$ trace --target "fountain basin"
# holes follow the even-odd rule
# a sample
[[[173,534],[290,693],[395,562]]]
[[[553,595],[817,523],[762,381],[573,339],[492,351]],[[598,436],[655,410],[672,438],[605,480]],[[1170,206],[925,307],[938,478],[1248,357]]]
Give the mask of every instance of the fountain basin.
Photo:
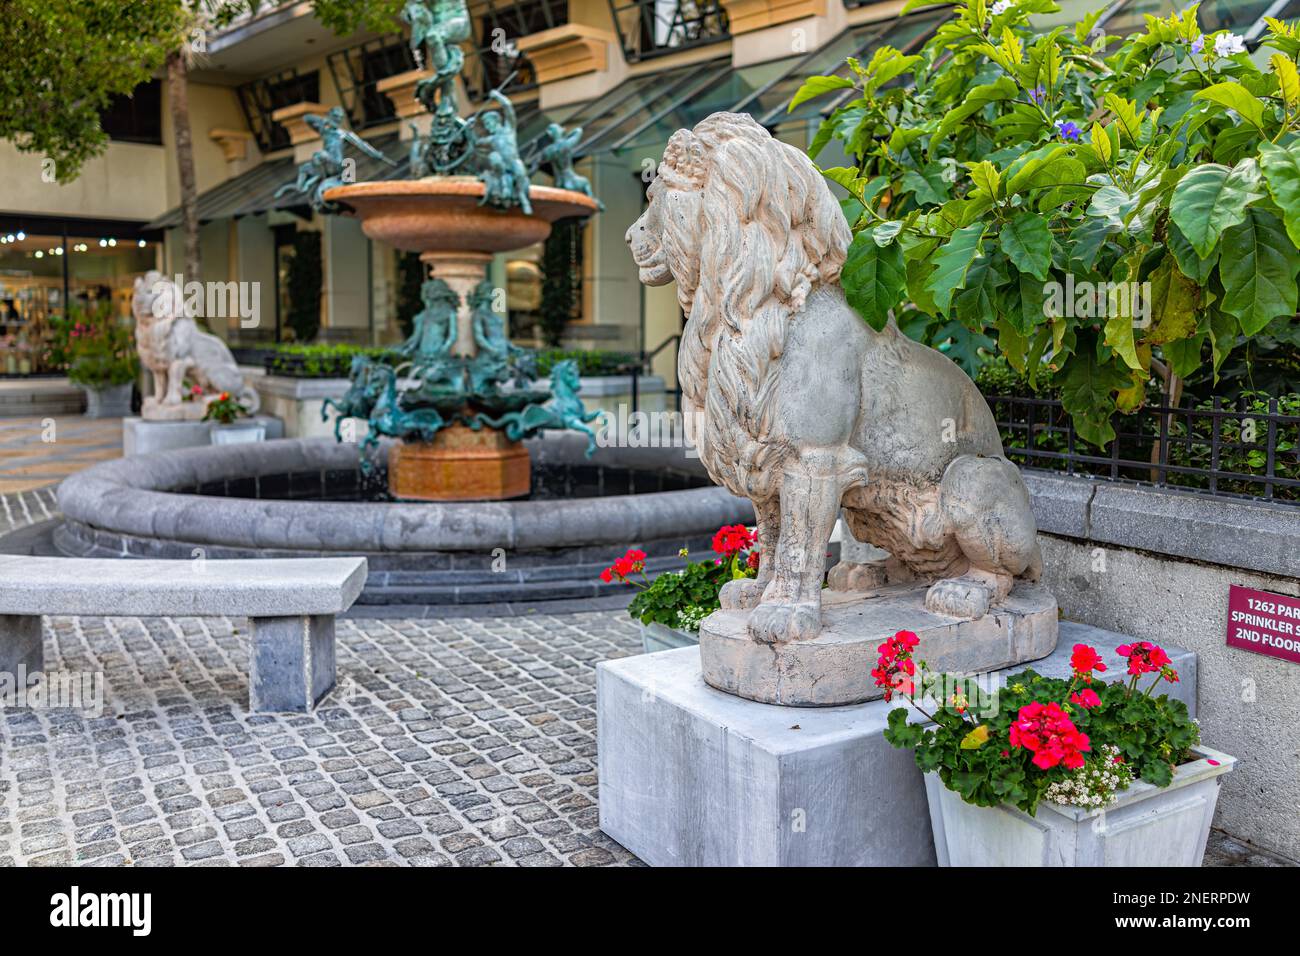
[[[584,458],[585,438],[574,434],[549,433],[523,442],[533,461],[535,495],[548,481],[538,481],[542,473],[562,475],[545,500],[438,503],[324,500],[340,488],[355,487],[358,474],[358,446],[324,439],[270,441],[253,445],[193,448],[103,462],[66,479],[59,488],[59,507],[65,519],[53,538],[61,553],[79,556],[209,558],[361,555],[367,557],[372,571],[361,604],[473,604],[599,597],[619,593],[619,586],[600,583],[597,574],[632,544],[646,550],[650,572],[680,565],[679,548],[707,554],[712,535],[721,525],[753,521],[752,504],[710,484],[699,461],[674,448],[600,448],[590,461]]]
[[[528,190],[534,213],[530,216],[517,208],[502,210],[480,204],[487,188],[477,178],[455,176],[407,180],[359,182],[336,187],[325,192],[325,200],[346,206],[361,220],[362,230],[370,238],[409,252],[430,253],[492,253],[512,251],[547,239],[553,222],[569,218],[590,216],[599,209],[596,199],[575,191],[535,185]]]

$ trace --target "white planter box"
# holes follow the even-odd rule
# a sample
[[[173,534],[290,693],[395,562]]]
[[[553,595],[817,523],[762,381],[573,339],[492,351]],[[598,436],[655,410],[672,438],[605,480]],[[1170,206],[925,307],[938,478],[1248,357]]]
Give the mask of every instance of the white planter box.
[[[1218,795],[1220,777],[1232,770],[1235,758],[1200,745],[1194,750],[1201,758],[1177,767],[1171,785],[1164,789],[1136,780],[1109,809],[1091,811],[1041,801],[1035,818],[1010,805],[991,808],[972,806],[944,786],[936,773],[924,775],[939,866],[1101,866],[1192,867],[1201,865]]]
[[[699,641],[698,634],[667,627],[657,622],[653,622],[649,624],[639,624],[643,642],[644,653],[649,653],[697,645]]]
[[[217,425],[211,428],[211,440],[212,445],[225,445],[264,441],[266,433],[266,426],[261,424],[233,424],[229,425]]]

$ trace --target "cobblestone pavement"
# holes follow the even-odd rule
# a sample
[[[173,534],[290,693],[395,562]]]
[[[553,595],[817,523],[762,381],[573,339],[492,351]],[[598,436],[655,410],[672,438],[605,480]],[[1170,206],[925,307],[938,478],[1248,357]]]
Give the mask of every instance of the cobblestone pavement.
[[[596,805],[594,663],[639,650],[636,631],[622,612],[502,619],[427,621],[345,620],[338,624],[339,686],[310,716],[248,714],[246,622],[222,619],[46,618],[47,664],[50,671],[101,672],[105,686],[103,716],[87,717],[65,708],[0,713],[0,865],[363,864],[589,866],[633,863],[631,855],[599,831]]]

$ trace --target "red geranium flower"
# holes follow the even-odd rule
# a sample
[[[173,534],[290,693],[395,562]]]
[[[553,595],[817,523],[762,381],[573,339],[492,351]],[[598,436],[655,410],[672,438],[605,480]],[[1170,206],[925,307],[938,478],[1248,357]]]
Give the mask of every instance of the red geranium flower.
[[[758,570],[760,563],[760,555],[758,551],[751,551],[747,559],[747,566],[751,569]]]
[[[1022,747],[1032,752],[1034,765],[1045,770],[1062,765],[1069,769],[1077,769],[1084,764],[1083,753],[1091,750],[1088,736],[1079,731],[1056,701],[1045,705],[1035,701],[1022,707],[1008,731],[1012,747]]]
[[[1099,706],[1101,702],[1099,697],[1092,689],[1084,689],[1069,696],[1070,702],[1086,709]]]
[[[720,528],[713,538],[712,548],[715,552],[728,558],[753,546],[757,536],[744,525],[738,524]]]
[[[1100,656],[1094,648],[1080,643],[1074,646],[1071,658],[1071,666],[1076,676],[1085,682],[1090,682],[1092,671],[1104,672],[1107,668]]]
[[[1127,670],[1130,675],[1138,675],[1160,671],[1172,662],[1163,649],[1149,642],[1137,641],[1130,645],[1122,645],[1117,648],[1117,653],[1128,659],[1128,666]]]
[[[629,549],[623,556],[615,560],[612,565],[601,572],[600,576],[603,581],[610,584],[615,577],[621,582],[626,582],[630,575],[643,572],[646,553],[638,549]]]
[[[872,670],[871,674],[875,680],[875,686],[885,688],[884,700],[889,703],[895,691],[908,695],[913,693],[914,685],[912,679],[915,673],[915,664],[911,657],[913,648],[918,644],[918,639],[914,632],[900,631],[877,648],[880,654],[876,668]]]

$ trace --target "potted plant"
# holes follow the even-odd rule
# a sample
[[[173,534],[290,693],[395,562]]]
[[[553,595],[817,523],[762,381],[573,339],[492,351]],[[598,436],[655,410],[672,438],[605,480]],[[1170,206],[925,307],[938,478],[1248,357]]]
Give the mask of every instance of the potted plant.
[[[895,747],[912,748],[925,780],[939,865],[1083,866],[1089,865],[1200,866],[1222,777],[1236,760],[1200,744],[1199,729],[1181,701],[1153,693],[1162,682],[1179,680],[1164,649],[1142,640],[1116,648],[1127,667],[1127,679],[1109,683],[1098,677],[1108,666],[1092,646],[1074,645],[1069,679],[1045,677],[1030,669],[1012,676],[994,692],[985,692],[973,679],[934,674],[913,657],[917,635],[903,630],[880,646],[880,658],[872,675],[887,701],[899,693],[929,724],[910,723],[906,707],[891,711],[884,737]]]
[[[87,400],[86,416],[92,418],[130,416],[135,378],[138,374],[138,362],[131,327],[113,317],[109,306],[106,304],[94,313],[74,322],[68,332],[68,380],[83,390]]]
[[[712,540],[713,559],[688,563],[682,570],[664,572],[651,581],[645,574],[646,552],[631,548],[600,574],[603,581],[631,584],[641,590],[628,605],[629,614],[639,622],[645,653],[697,644],[700,623],[720,606],[718,594],[728,580],[755,576],[759,563],[755,532],[742,525],[721,527]],[[682,549],[679,556],[689,557],[688,549]]]
[[[224,392],[208,403],[203,420],[216,422],[211,431],[211,444],[230,444],[262,441],[265,437],[265,425],[252,421],[237,423],[238,419],[248,415],[248,409],[227,392]]]

